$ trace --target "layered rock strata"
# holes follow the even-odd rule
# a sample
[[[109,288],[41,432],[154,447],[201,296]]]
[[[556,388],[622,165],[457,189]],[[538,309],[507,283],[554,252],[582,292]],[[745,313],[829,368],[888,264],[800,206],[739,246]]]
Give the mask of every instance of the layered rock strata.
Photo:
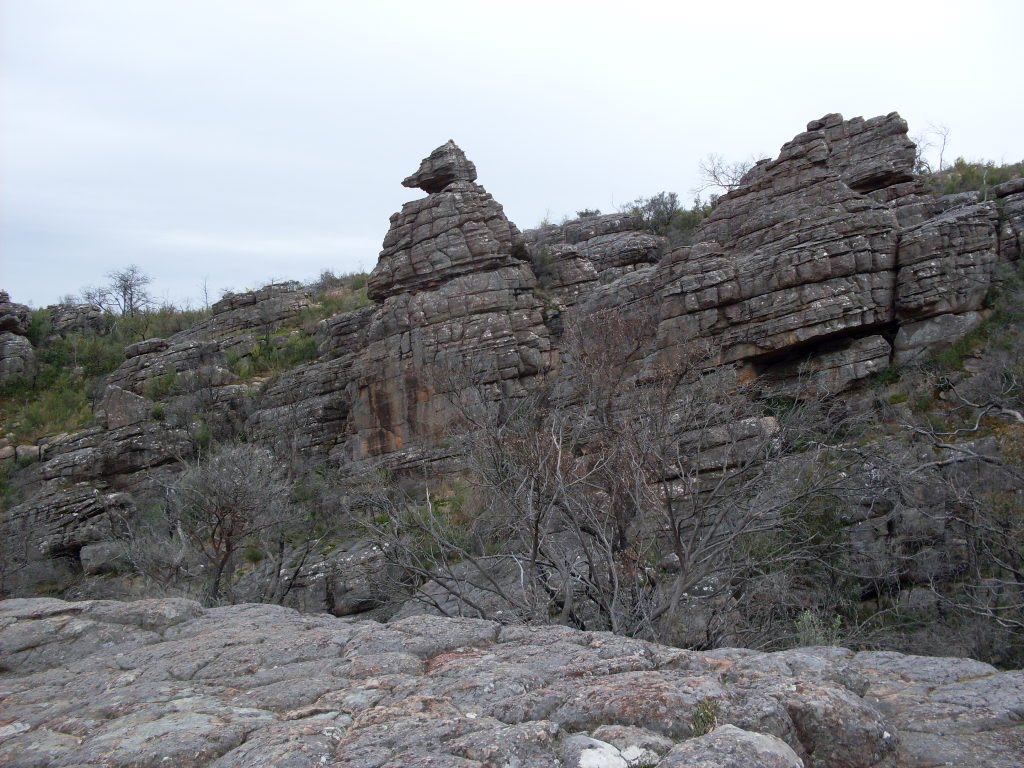
[[[534,292],[536,281],[522,237],[492,197],[475,182],[475,168],[451,141],[426,158],[418,171],[403,183],[428,191],[428,196],[406,204],[392,219],[380,258],[368,281],[368,296],[381,302],[369,323],[353,396],[351,457],[360,459],[441,441],[467,401],[477,405],[501,397],[515,397],[550,368],[553,354],[540,303]]]
[[[0,290],[0,381],[21,377],[29,377],[35,373],[35,351],[27,337],[31,321],[31,310],[25,305],[14,303],[6,291]]]

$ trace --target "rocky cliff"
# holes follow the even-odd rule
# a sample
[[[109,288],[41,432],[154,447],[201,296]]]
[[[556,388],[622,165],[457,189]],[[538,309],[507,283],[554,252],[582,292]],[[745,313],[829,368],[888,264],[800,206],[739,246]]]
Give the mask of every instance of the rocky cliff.
[[[221,300],[208,320],[179,334],[132,345],[96,398],[96,424],[81,432],[50,437],[26,450],[15,480],[21,497],[5,511],[2,523],[7,547],[3,589],[29,595],[43,582],[59,592],[89,576],[123,573],[126,565],[116,546],[125,524],[159,503],[183,463],[205,455],[211,443],[241,438],[272,449],[293,474],[333,471],[350,477],[383,471],[420,476],[461,469],[467,422],[483,413],[499,419],[512,405],[549,388],[563,402],[579,401],[572,332],[590,321],[590,334],[614,347],[622,322],[630,322],[627,379],[646,382],[683,367],[699,346],[701,369],[722,372],[721,381],[754,383],[753,397],[799,399],[854,392],[868,377],[894,365],[907,365],[962,338],[989,316],[992,290],[1021,253],[1024,236],[1024,186],[1018,180],[995,188],[989,200],[976,193],[934,196],[913,173],[914,150],[904,121],[896,113],[866,120],[827,114],[781,148],[778,158],[755,165],[736,189],[723,196],[686,246],[674,247],[626,214],[592,217],[521,233],[477,180],[477,168],[452,141],[436,149],[403,184],[426,193],[392,216],[377,266],[367,280],[368,306],[332,315],[299,284],[279,284]],[[915,489],[871,491],[844,520],[861,558],[884,564],[884,589],[930,584],[936,574],[917,563],[930,553],[951,553],[949,574],[964,566],[963,530],[944,517],[960,500]],[[334,542],[321,561],[304,563],[295,603],[311,609],[362,610],[379,598],[351,573],[351,562],[378,558],[359,544]],[[741,414],[721,408],[704,470],[729,452],[735,467],[738,445],[772,433],[774,423],[759,404]],[[27,309],[0,295],[0,370],[23,375],[32,365]],[[963,450],[983,464],[997,453],[999,434]],[[87,582],[86,589],[131,590],[131,577]],[[918,483],[958,481],[937,472]],[[676,436],[683,448],[694,446],[693,432]],[[96,318],[86,310],[74,323],[84,328]],[[290,361],[267,373],[266,360]],[[582,442],[575,453],[585,458],[593,447]]]
[[[976,661],[817,647],[770,653],[733,649],[697,653],[611,635],[550,627],[505,626],[482,620],[417,617],[386,625],[299,613],[272,605],[245,605],[208,609],[186,600],[64,602],[50,599],[0,601],[0,762],[13,768],[56,766],[127,768],[281,766],[539,766],[582,768],[714,766],[718,768],[905,768],[956,764],[1016,768],[1024,751],[1024,672],[1002,672]]]

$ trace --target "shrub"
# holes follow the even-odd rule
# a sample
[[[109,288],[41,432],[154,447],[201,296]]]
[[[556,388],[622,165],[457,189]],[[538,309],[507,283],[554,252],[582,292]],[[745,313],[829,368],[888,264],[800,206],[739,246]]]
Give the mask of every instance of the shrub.
[[[833,646],[838,644],[839,640],[842,621],[840,616],[835,614],[826,616],[819,612],[805,609],[796,620],[796,635],[798,646]]]
[[[44,436],[74,431],[83,427],[91,420],[92,414],[91,404],[87,395],[85,382],[66,373],[48,377],[45,388],[36,387],[31,381],[23,379],[16,382],[9,382],[0,387],[0,418],[8,430],[14,433],[14,440],[20,443],[34,443]]]
[[[703,698],[697,704],[691,717],[691,725],[693,738],[705,735],[714,730],[718,724],[718,706],[715,700],[708,698]]]
[[[179,390],[178,374],[172,371],[155,376],[147,380],[144,386],[144,393],[146,397],[152,400],[160,400],[177,394]]]
[[[642,228],[655,234],[667,237],[672,245],[683,245],[692,242],[696,228],[710,213],[713,207],[712,203],[703,201],[699,196],[695,198],[690,209],[685,209],[680,205],[677,194],[673,192],[662,192],[648,198],[638,198],[623,210],[638,219]]]
[[[285,335],[261,339],[250,353],[245,356],[229,356],[229,368],[238,376],[247,379],[257,375],[279,373],[314,359],[318,356],[318,344],[314,337],[303,331],[289,331]]]
[[[972,191],[981,193],[982,199],[989,199],[991,188],[1012,179],[1024,176],[1024,161],[996,165],[993,161],[969,161],[960,157],[949,167],[937,172],[924,174],[925,181],[933,192],[940,194],[952,194]]]

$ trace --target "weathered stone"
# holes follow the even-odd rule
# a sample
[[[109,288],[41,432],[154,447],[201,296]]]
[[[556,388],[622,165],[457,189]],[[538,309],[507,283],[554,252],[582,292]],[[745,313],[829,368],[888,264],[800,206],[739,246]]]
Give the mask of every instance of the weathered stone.
[[[684,742],[676,746],[657,764],[659,768],[803,768],[804,763],[794,751],[783,741],[773,736],[745,731],[732,725],[722,725],[710,733]]]
[[[1021,193],[1024,193],[1024,177],[1013,179],[993,187],[991,191],[994,197],[998,198],[1002,198]]]
[[[87,480],[116,478],[181,460],[192,456],[194,448],[191,438],[186,431],[159,422],[145,421],[114,429],[91,428],[78,433],[61,442],[48,446],[42,461],[34,470],[40,480],[62,479],[75,482]]]
[[[437,445],[464,408],[479,408],[499,398],[521,396],[529,379],[543,375],[552,363],[552,350],[539,299],[534,294],[537,279],[529,266],[522,236],[484,189],[467,179],[454,179],[439,188],[427,180],[430,196],[407,204],[393,218],[378,264],[368,280],[369,297],[383,300],[370,321],[359,363],[352,407],[353,442],[348,456],[358,459],[399,452],[409,447]],[[429,157],[424,167],[435,167]],[[441,148],[439,158],[450,150]]]
[[[28,332],[31,322],[31,310],[25,305],[12,302],[8,291],[0,290],[0,333],[10,333],[20,336],[25,336]]]
[[[661,293],[658,345],[666,355],[701,338],[719,346],[722,363],[777,352],[842,334],[867,333],[892,321],[898,222],[890,209],[855,191],[847,181],[865,188],[902,177],[903,148],[897,145],[891,153],[883,148],[899,133],[900,119],[869,121],[847,126],[830,116],[783,147],[777,160],[756,166],[738,189],[725,195],[695,235],[698,245],[674,250],[660,262],[658,284],[666,286]]]
[[[474,164],[466,158],[465,153],[450,139],[448,142],[434,150],[428,157],[423,160],[417,172],[403,180],[402,185],[411,188],[420,188],[429,193],[441,192],[450,184],[457,181],[476,182],[477,174]]]
[[[41,451],[39,445],[29,444],[15,446],[14,452],[14,456],[17,462],[24,464],[36,462],[40,460],[41,456]]]
[[[131,569],[132,565],[123,543],[114,541],[103,541],[84,545],[79,552],[79,557],[84,575],[94,575],[123,572]]]
[[[893,363],[904,364],[918,359],[928,352],[951,345],[968,334],[972,330],[980,325],[984,318],[983,313],[970,311],[960,314],[943,314],[920,321],[901,324],[894,341]]]
[[[63,587],[81,575],[80,551],[86,546],[109,540],[112,531],[135,511],[130,496],[120,493],[105,493],[86,483],[69,486],[62,483],[46,483],[27,500],[8,509],[0,522],[0,535],[4,539],[3,557],[5,561],[5,588],[15,594],[34,594],[40,583]]]
[[[126,346],[124,352],[125,359],[131,359],[139,356],[151,354],[157,352],[161,352],[168,348],[169,343],[166,339],[160,338],[151,338]]]
[[[631,215],[621,213],[580,218],[557,226],[547,226],[524,233],[537,275],[542,287],[567,304],[572,304],[582,298],[581,292],[590,292],[597,279],[606,282],[658,261],[668,245],[666,239],[640,230],[641,223]]]
[[[452,279],[434,291],[401,294],[388,299],[375,315],[361,359],[353,417],[357,457],[387,453],[419,441],[427,444],[442,438],[464,402],[489,398],[521,395],[525,380],[543,373],[550,366],[551,350],[539,303],[533,292],[535,280],[528,266],[521,264]]]
[[[985,203],[963,208],[956,208],[903,232],[900,240],[896,294],[896,310],[899,320],[912,320],[950,313],[962,313],[981,309],[991,287],[997,261],[997,228],[998,216],[994,203]]]
[[[392,216],[390,229],[385,239],[378,263],[368,279],[368,296],[380,300],[406,292],[435,289],[447,281],[468,274],[513,267],[528,258],[520,232],[505,216],[502,207],[480,186],[467,182],[455,182],[439,193],[405,204],[401,212]]]
[[[321,356],[327,358],[299,366],[281,375],[260,392],[246,423],[246,430],[252,439],[272,447],[281,456],[303,455],[308,458],[324,461],[337,445],[348,437],[349,418],[352,407],[353,387],[360,355],[365,344],[368,326],[375,311],[373,306],[343,314],[327,320],[319,330]]]
[[[18,377],[30,377],[35,373],[36,365],[34,348],[27,338],[8,331],[0,332],[0,381],[6,380]]]
[[[168,756],[183,766],[329,765],[536,766],[799,766],[914,767],[956,756],[964,765],[1018,766],[1022,738],[1019,726],[1024,676],[970,661],[814,648],[771,655],[733,649],[706,654],[673,649],[603,633],[583,633],[563,627],[504,627],[484,621],[418,617],[387,625],[300,614],[270,604],[204,609],[186,600],[68,602],[38,599],[0,601],[0,684],[0,761],[7,765],[83,765],[161,766]]]
[[[4,522],[5,533],[18,542],[23,550],[49,556],[78,551],[84,544],[102,541],[109,536],[111,521],[106,517],[111,514],[125,516],[132,510],[131,499],[122,493],[105,494],[88,484],[81,483],[69,487],[53,484],[46,485],[38,495],[8,510]]]
[[[74,333],[89,334],[104,334],[108,328],[105,316],[102,309],[94,304],[57,304],[46,307],[49,313],[52,332],[53,337],[65,338],[70,334]]]
[[[639,265],[656,263],[664,252],[667,242],[664,238],[642,232],[627,232],[597,236],[580,243],[579,247],[580,253],[592,263],[599,274],[603,275],[612,269],[617,276],[626,268]]]
[[[295,281],[268,285],[254,291],[227,295],[211,306],[211,318],[179,334],[175,338],[221,338],[244,331],[268,334],[278,330],[303,311],[313,307],[313,302],[308,292]]]
[[[533,268],[538,280],[538,287],[543,291],[550,294],[566,305],[574,304],[590,291],[598,279],[598,272],[590,260],[581,255],[577,246],[562,243],[554,245],[541,245],[531,249]]]
[[[891,186],[912,180],[916,149],[915,145],[907,136],[908,125],[895,111],[885,116],[864,119],[859,117],[844,121],[841,115],[831,114],[808,125],[808,132],[822,135],[829,146],[829,164],[850,188],[863,193]]]
[[[102,401],[96,406],[96,416],[100,423],[104,425],[106,429],[116,429],[138,423],[148,419],[152,416],[153,405],[152,401],[114,385],[108,385],[104,391]]]
[[[972,660],[911,656],[886,652],[866,652],[855,655],[854,661],[871,683],[865,698],[882,712],[900,735],[900,764],[913,766],[952,764],[992,766],[996,768],[1011,768],[1020,764],[1020,755],[1024,753],[1024,735],[1020,727],[1024,697],[1024,675],[1021,671],[999,672],[989,665]]]

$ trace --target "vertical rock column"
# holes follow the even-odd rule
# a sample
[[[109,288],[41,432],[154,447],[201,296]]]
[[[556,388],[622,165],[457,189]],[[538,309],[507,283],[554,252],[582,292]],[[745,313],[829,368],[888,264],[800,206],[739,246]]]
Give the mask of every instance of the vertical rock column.
[[[428,196],[405,204],[401,212],[393,215],[378,263],[368,281],[368,296],[381,303],[370,323],[366,347],[361,356],[352,413],[354,435],[352,457],[358,459],[387,454],[410,448],[429,448],[443,440],[454,418],[505,398],[521,397],[535,378],[544,375],[552,363],[552,351],[540,304],[534,294],[536,282],[520,232],[505,216],[502,207],[476,182],[476,168],[452,141],[432,152],[402,185],[427,191]]]

